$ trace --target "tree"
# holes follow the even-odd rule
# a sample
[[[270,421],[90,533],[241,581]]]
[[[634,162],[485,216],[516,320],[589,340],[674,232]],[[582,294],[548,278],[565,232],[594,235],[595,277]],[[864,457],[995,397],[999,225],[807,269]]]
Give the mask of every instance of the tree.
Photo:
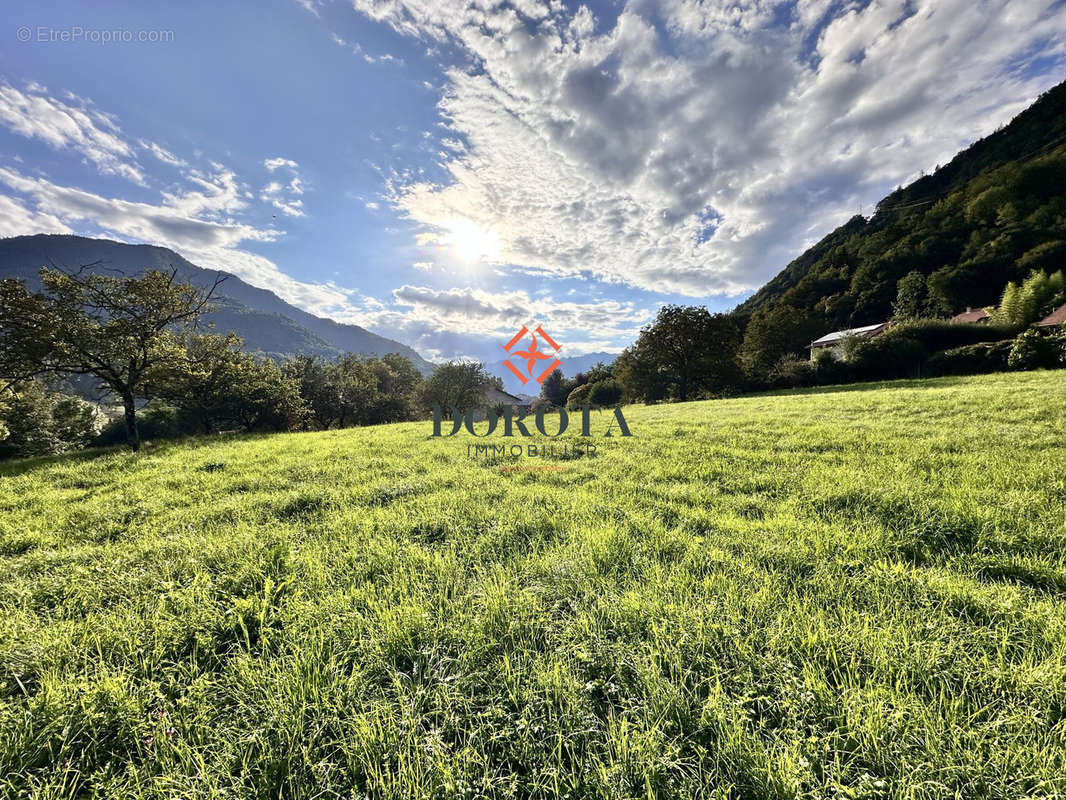
[[[589,385],[589,393],[588,398],[591,405],[601,407],[607,407],[614,406],[622,401],[623,394],[622,387],[614,378],[608,378]]]
[[[805,354],[807,347],[812,340],[825,331],[825,323],[812,318],[805,313],[789,305],[780,305],[756,312],[748,323],[739,352],[739,358],[747,377],[756,384],[765,383],[778,362],[784,357]]]
[[[120,278],[83,272],[89,265],[73,274],[51,269],[41,270],[44,292],[31,293],[21,281],[10,279],[0,281],[0,376],[11,384],[41,375],[92,375],[122,401],[128,443],[134,451],[140,448],[136,417],[136,399],[145,395],[153,374],[185,360],[185,343],[224,277],[219,276],[211,287],[204,289],[176,282],[174,272],[150,271],[141,276]]]
[[[28,457],[54,454],[60,452],[61,446],[52,425],[51,404],[42,386],[34,379],[14,385],[8,391],[8,407],[6,411],[4,424],[8,431],[0,453],[9,457]]]
[[[379,358],[371,358],[364,362],[365,368],[376,385],[375,401],[364,416],[365,424],[379,424],[414,419],[417,415],[416,409],[418,392],[422,382],[422,376],[408,358],[396,353],[391,353]]]
[[[318,428],[326,429],[335,426],[380,424],[411,419],[416,416],[417,399],[422,377],[409,359],[397,354],[368,358],[349,353],[331,362],[315,357],[303,356],[292,359],[284,365],[283,372],[297,382],[300,394],[310,409],[312,419]]]
[[[340,390],[335,381],[332,366],[329,362],[315,356],[297,356],[286,363],[282,368],[285,376],[296,381],[299,394],[309,409],[312,418],[317,427],[327,430],[334,424],[340,425],[344,415],[343,402]]]
[[[3,428],[7,433],[0,442],[0,456],[15,457],[27,457],[58,454],[88,446],[99,431],[99,413],[95,406],[80,398],[51,391],[34,379],[17,384],[5,391],[1,411]]]
[[[615,373],[627,396],[644,398],[649,401],[669,396],[684,401],[701,392],[720,394],[736,391],[744,381],[738,362],[739,330],[733,318],[721,314],[711,315],[704,307],[667,305],[661,308],[655,322],[642,329],[637,341],[616,360]]]
[[[563,407],[566,403],[567,397],[577,384],[566,379],[561,370],[557,368],[542,382],[540,397],[552,406]]]
[[[424,384],[422,391],[422,401],[427,408],[437,404],[446,415],[451,407],[462,411],[477,406],[482,402],[485,390],[491,386],[499,386],[499,379],[489,375],[486,371],[482,363],[470,361],[450,361],[438,366]]]
[[[185,429],[194,432],[211,433],[226,426],[239,426],[248,431],[259,429],[292,430],[302,425],[308,413],[300,394],[297,379],[285,375],[274,362],[256,357],[241,350],[241,339],[232,333],[227,335],[202,335],[190,337],[185,359],[169,368],[165,375],[158,375],[156,383],[157,395],[176,409]]]
[[[925,315],[927,308],[927,295],[926,276],[914,269],[897,282],[897,298],[893,306],[893,316],[897,319],[918,319]]]
[[[1037,321],[1066,300],[1066,277],[1061,270],[1049,275],[1040,270],[1033,270],[1020,286],[1013,282],[1009,282],[1004,290],[998,310],[992,316],[992,322],[1018,328],[1023,328]]]
[[[232,398],[232,419],[247,431],[262,430],[285,431],[296,430],[304,426],[307,410],[299,395],[297,384],[284,376],[280,368],[275,362],[264,358],[245,365],[236,392]]]

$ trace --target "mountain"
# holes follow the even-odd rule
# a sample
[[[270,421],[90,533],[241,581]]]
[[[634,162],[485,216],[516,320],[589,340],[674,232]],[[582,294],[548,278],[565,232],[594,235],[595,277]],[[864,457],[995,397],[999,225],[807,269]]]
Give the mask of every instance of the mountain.
[[[1048,91],[1009,124],[958,154],[950,163],[883,198],[870,218],[854,217],[807,250],[733,312],[742,320],[802,318],[808,330],[824,332],[883,321],[892,315],[899,279],[914,271],[925,278],[923,302],[929,315],[948,316],[966,308],[996,304],[1007,281],[1023,279],[1033,269],[1057,270],[1066,264],[1066,86],[1065,82]]]
[[[247,349],[261,351],[275,357],[302,354],[330,357],[346,352],[380,356],[393,352],[405,356],[424,374],[431,372],[434,366],[409,346],[375,334],[361,327],[315,316],[284,301],[270,291],[254,287],[233,275],[228,275],[219,288],[215,309],[204,317],[218,331],[233,331],[242,337]],[[172,250],[149,245],[133,245],[109,240],[65,235],[35,235],[0,239],[0,278],[22,278],[32,285],[39,285],[38,273],[41,267],[52,265],[66,270],[92,264],[92,269],[109,274],[137,274],[150,269],[175,270],[179,280],[204,287],[211,285],[219,271],[204,268],[193,264]]]

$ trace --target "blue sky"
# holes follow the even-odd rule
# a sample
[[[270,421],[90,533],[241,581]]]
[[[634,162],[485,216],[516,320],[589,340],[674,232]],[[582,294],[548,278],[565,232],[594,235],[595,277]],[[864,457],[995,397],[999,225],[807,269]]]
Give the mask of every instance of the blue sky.
[[[542,0],[448,2],[444,0],[280,0],[258,3],[110,3],[106,9],[73,2],[33,2],[8,10],[0,37],[0,234],[71,232],[170,246],[202,266],[225,268],[314,312],[358,324],[413,345],[429,358],[497,358],[499,344],[521,325],[539,322],[572,353],[619,350],[664,302],[701,303],[716,311],[730,308],[833,227],[1009,119],[1065,76],[1066,6],[1045,0],[865,2],[746,0],[633,0],[587,4]]]

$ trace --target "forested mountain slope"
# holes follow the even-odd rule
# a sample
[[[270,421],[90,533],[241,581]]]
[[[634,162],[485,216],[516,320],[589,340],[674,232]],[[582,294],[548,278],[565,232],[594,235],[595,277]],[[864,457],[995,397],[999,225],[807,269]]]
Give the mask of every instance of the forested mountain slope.
[[[884,198],[869,220],[857,215],[800,256],[733,312],[740,317],[787,318],[813,333],[882,321],[891,315],[898,279],[915,270],[926,276],[927,303],[931,314],[950,315],[966,307],[995,304],[1007,281],[1023,279],[1033,268],[1058,269],[1066,263],[1066,82],[1049,91],[1004,128],[972,145],[943,167]]]

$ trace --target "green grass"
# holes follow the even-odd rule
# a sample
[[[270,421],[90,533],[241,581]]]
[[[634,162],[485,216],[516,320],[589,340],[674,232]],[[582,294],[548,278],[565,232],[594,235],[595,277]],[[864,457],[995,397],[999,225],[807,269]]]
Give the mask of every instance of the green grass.
[[[469,435],[431,441],[428,422],[325,433],[218,439],[4,465],[0,477],[0,795],[48,797],[812,797],[1046,797],[1066,795],[1066,373],[1036,373],[878,385],[626,410],[635,438],[602,440],[595,460],[532,461],[562,470],[502,471],[511,460],[468,460]]]

